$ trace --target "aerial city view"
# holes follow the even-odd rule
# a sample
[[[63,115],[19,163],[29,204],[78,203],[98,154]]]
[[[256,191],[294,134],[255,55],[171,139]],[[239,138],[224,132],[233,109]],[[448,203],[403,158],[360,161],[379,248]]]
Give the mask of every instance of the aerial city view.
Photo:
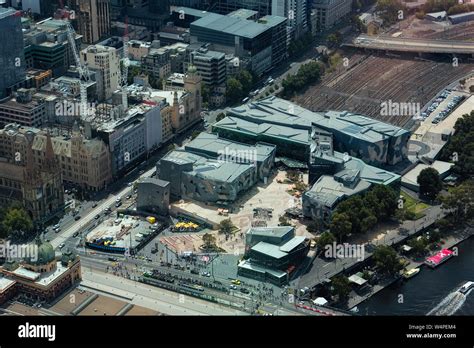
[[[0,0],[0,318],[23,316],[303,316],[310,317],[451,316],[474,316],[474,123],[474,0]]]

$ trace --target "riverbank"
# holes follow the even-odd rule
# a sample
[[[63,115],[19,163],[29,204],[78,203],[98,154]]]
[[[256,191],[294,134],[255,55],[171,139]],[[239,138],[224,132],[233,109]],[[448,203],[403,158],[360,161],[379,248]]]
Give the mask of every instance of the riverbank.
[[[362,295],[356,294],[353,290],[351,293],[348,300],[347,305],[348,310],[353,308],[369,299],[376,294],[386,288],[398,280],[396,279],[390,279],[371,287],[370,290]],[[470,238],[474,235],[474,227],[469,227],[462,230],[453,232],[444,238],[441,239],[444,241],[441,248],[450,248],[454,247],[460,243]],[[407,270],[419,267],[421,268],[420,273],[424,267],[424,257],[422,261],[417,261],[410,259],[405,258],[410,262],[406,267]]]

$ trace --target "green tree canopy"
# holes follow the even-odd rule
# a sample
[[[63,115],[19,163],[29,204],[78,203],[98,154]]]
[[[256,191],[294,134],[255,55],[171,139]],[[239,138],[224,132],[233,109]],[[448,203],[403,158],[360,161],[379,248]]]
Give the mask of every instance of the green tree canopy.
[[[352,225],[350,218],[347,214],[343,213],[335,213],[332,218],[332,220],[330,226],[330,232],[340,241],[344,238],[350,233],[351,233]]]
[[[442,204],[442,208],[447,211],[452,212],[455,222],[460,223],[466,220],[474,218],[474,179],[472,179],[464,182],[457,187],[452,188],[448,194],[440,197]]]
[[[0,236],[4,238],[9,237],[19,239],[24,239],[27,235],[33,231],[33,223],[30,217],[26,211],[21,207],[13,206],[4,211],[2,218],[0,232]]]
[[[431,200],[434,200],[442,189],[442,182],[440,178],[439,173],[436,169],[432,168],[424,168],[420,173],[417,178],[417,182],[420,186],[420,190],[419,192],[422,197],[425,197]]]
[[[336,237],[330,232],[329,232],[325,231],[327,232],[322,233],[317,241],[318,248],[319,247],[323,249],[326,245],[331,245],[332,243],[336,242]]]
[[[219,225],[219,233],[227,235],[232,234],[234,227],[234,226],[231,220],[229,219],[224,219],[226,220],[222,220]]]
[[[342,302],[348,298],[348,296],[351,291],[351,287],[350,282],[347,277],[342,275],[337,275],[339,276],[333,277],[331,282],[332,286],[332,294],[337,296],[340,303],[341,302]]]
[[[373,258],[375,262],[377,267],[384,273],[388,274],[393,275],[397,274],[403,267],[397,254],[395,250],[389,246],[381,245],[376,247],[373,254]]]

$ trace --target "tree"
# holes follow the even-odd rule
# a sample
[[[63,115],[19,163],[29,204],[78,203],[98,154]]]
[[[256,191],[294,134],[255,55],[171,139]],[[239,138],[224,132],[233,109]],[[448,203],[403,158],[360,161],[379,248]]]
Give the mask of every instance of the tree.
[[[376,247],[373,254],[373,258],[377,267],[381,270],[381,272],[386,274],[393,275],[398,273],[403,267],[398,256],[396,252],[391,246],[381,245]]]
[[[330,47],[334,47],[339,45],[342,41],[342,34],[338,31],[334,32],[336,33],[331,33],[327,38],[328,44]]]
[[[466,181],[457,187],[452,188],[448,194],[440,197],[442,204],[442,210],[450,211],[453,215],[453,220],[458,223],[474,218],[474,179]]]
[[[470,114],[466,114],[457,120],[454,127],[455,131],[454,135],[450,138],[449,142],[442,153],[441,158],[445,160],[454,162],[453,172],[461,177],[461,179],[466,179],[474,176],[474,110]]]
[[[401,11],[406,10],[399,0],[377,0],[376,11],[380,18],[384,21],[384,26],[388,26],[395,23],[400,19],[399,15]],[[404,18],[405,16],[401,17]]]
[[[415,255],[420,256],[424,255],[426,252],[426,247],[428,246],[428,242],[426,238],[424,237],[420,237],[422,238],[417,238],[411,239],[408,243],[408,244],[412,249],[412,251]]]
[[[350,282],[347,277],[342,275],[338,275],[332,279],[332,294],[337,296],[339,302],[342,302],[347,299],[348,296],[351,291],[351,287]]]
[[[202,96],[202,102],[205,103],[209,103],[210,93],[209,85],[208,87],[206,84],[202,84],[201,94]]]
[[[330,245],[336,242],[336,237],[330,232],[325,232],[323,233],[322,233],[317,241],[317,244],[319,248],[324,249],[326,245]]]
[[[439,173],[436,169],[432,168],[424,168],[420,173],[417,178],[417,182],[420,186],[420,195],[429,199],[433,201],[442,189],[442,182],[440,178]]]
[[[350,218],[347,214],[343,213],[335,213],[332,218],[332,220],[330,226],[330,232],[340,241],[344,238],[350,233],[351,233],[352,225]]]
[[[3,236],[1,237],[9,237],[18,240],[23,240],[27,238],[29,234],[33,231],[33,223],[30,217],[26,211],[21,207],[13,206],[6,210],[6,211],[1,222],[2,227],[1,229]]]
[[[202,239],[204,243],[204,248],[208,250],[213,249],[215,249],[216,245],[216,240],[215,236],[209,233],[205,233],[202,237]]]
[[[244,95],[243,86],[241,82],[235,78],[232,77],[227,80],[226,96],[230,103],[235,103],[239,101],[243,98]]]
[[[225,219],[220,222],[218,229],[219,229],[219,233],[222,234],[228,235],[232,234],[234,227],[234,226],[231,220],[229,219]]]

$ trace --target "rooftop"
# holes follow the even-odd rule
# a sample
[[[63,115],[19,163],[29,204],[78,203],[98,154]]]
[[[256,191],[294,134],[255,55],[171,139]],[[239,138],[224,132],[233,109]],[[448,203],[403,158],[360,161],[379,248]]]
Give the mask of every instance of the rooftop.
[[[294,229],[294,228],[290,226],[278,226],[276,227],[253,227],[248,230],[247,235],[264,236],[269,236],[281,238],[285,236],[287,234],[295,230]]]
[[[343,171],[336,173],[335,177],[348,175],[352,172],[357,171],[360,176],[360,178],[374,184],[382,184],[387,185],[391,183],[400,179],[400,176],[394,173],[372,166],[367,164],[362,160],[352,156],[349,156],[348,160],[345,159],[345,155],[339,152],[334,151],[332,155],[328,153],[324,153],[319,157],[324,158],[338,162],[345,162]]]
[[[303,129],[299,129],[281,125],[277,125],[269,123],[256,123],[248,121],[238,117],[228,116],[213,125],[213,127],[236,130],[245,134],[254,136],[263,135],[274,138],[285,139],[285,141],[289,141],[305,145],[309,144],[308,130]]]
[[[14,280],[4,277],[0,277],[0,293],[3,292],[11,286],[15,284],[16,283]]]
[[[56,280],[69,270],[67,266],[63,266],[61,262],[59,260],[56,265],[56,269],[54,271],[46,273],[41,274],[41,277],[35,283],[43,286],[47,286]]]
[[[360,180],[353,188],[343,185],[343,183],[337,181],[331,176],[323,175],[316,181],[310,190],[305,193],[305,196],[317,201],[322,205],[332,208],[339,200],[364,191],[368,189],[371,185],[370,183],[364,180]]]
[[[242,105],[238,107],[232,108],[228,111],[228,115],[237,117],[260,124],[267,123],[294,128],[310,130],[313,124],[326,129],[335,129],[352,137],[371,142],[377,142],[387,138],[400,135],[404,133],[410,133],[407,130],[360,115],[346,112],[329,111],[325,113],[313,112],[286,100],[272,96],[258,101]]]
[[[257,265],[254,264],[247,260],[242,260],[238,265],[239,268],[242,268],[254,271],[263,274],[267,273],[277,278],[283,278],[287,276],[287,273],[279,270],[275,269],[268,268]]]
[[[12,272],[13,274],[22,278],[25,278],[29,280],[36,281],[40,278],[41,274],[40,273],[29,270],[21,266],[17,268]]]
[[[15,15],[18,11],[12,8],[6,8],[0,7],[0,19],[2,19],[12,15]]]
[[[166,155],[163,159],[182,165],[188,163],[193,164],[193,171],[188,172],[204,179],[213,180],[224,182],[232,182],[240,177],[248,171],[254,171],[256,167],[252,164],[242,164],[211,159],[207,157],[195,154],[182,150],[174,150]]]
[[[257,162],[261,162],[270,156],[275,149],[274,145],[258,143],[254,146],[230,141],[222,138],[214,134],[204,133],[200,133],[196,138],[185,146],[185,150],[194,153],[205,153],[216,158],[222,155],[231,155],[235,150],[236,155],[232,157],[236,161],[248,162],[256,160]],[[248,154],[247,158],[243,158],[237,154]]]
[[[429,165],[422,163],[420,163],[408,172],[402,177],[402,183],[412,185],[418,186],[417,179],[422,170],[429,168],[433,168],[438,171],[439,174],[443,177],[449,172],[451,168],[455,164],[438,160]]]
[[[263,241],[258,243],[251,248],[252,250],[269,256],[273,258],[278,259],[286,256],[287,254],[288,253],[282,251],[278,245],[273,244],[265,242],[264,243]]]
[[[203,17],[205,17],[214,13],[210,12],[199,10],[187,7],[178,7],[173,11],[179,13],[183,13],[186,15],[202,18]]]
[[[245,19],[240,16],[232,15],[234,16],[228,15],[227,16],[214,13],[209,13],[208,15],[197,20],[191,24],[191,32],[193,27],[199,27],[214,31],[222,32],[231,35],[252,39],[266,31],[276,24],[285,22],[287,18],[274,16],[266,16],[269,17],[266,23],[255,22],[250,20]]]
[[[236,10],[228,14],[228,16],[236,17],[244,19],[248,19],[254,16],[258,15],[258,11],[256,11],[248,9],[241,8],[241,9]]]

